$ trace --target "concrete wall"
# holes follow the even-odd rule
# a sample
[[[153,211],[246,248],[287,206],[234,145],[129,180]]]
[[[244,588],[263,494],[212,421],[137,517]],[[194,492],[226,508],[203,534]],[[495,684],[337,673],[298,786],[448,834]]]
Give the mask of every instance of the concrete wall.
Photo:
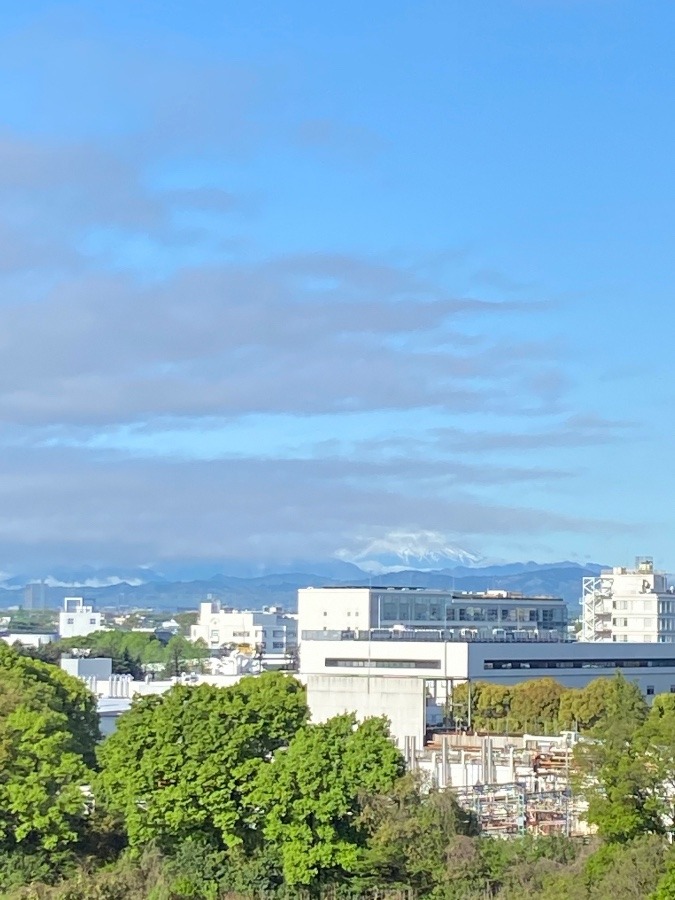
[[[329,640],[319,640],[301,641],[300,652],[300,671],[301,675],[322,674],[332,675],[367,674],[359,671],[360,665],[343,665],[335,667],[326,665],[326,660],[351,661],[362,662],[364,667],[373,675],[391,674],[406,677],[408,673],[405,667],[396,663],[416,663],[414,670],[417,677],[467,678],[468,643],[461,642],[421,641],[402,641],[393,636],[391,640],[358,641],[354,640],[333,641]],[[388,669],[384,664],[389,660],[393,664]]]
[[[108,658],[62,658],[60,664],[62,669],[69,674],[79,678],[94,678],[98,680],[105,680],[110,679],[112,672],[112,659]]]
[[[322,722],[336,715],[353,711],[359,720],[375,716],[386,716],[390,721],[392,734],[401,749],[407,736],[416,736],[418,746],[422,746],[425,727],[425,708],[424,683],[422,679],[414,678],[379,676],[351,676],[309,675],[307,679],[307,698],[313,722]]]
[[[298,631],[300,639],[303,630],[325,630],[367,629],[371,627],[370,618],[370,588],[342,588],[338,589],[326,588],[306,588],[298,590]]]
[[[91,608],[83,610],[64,612],[59,613],[59,634],[60,638],[82,637],[102,629],[103,623],[101,614],[93,612]]]

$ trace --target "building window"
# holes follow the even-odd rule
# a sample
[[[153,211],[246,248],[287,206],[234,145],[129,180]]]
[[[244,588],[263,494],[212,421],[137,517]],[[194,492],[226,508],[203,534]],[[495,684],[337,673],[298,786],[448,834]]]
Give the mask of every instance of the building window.
[[[381,613],[382,620],[395,622],[398,617],[398,605],[396,601],[391,599],[387,599],[382,602]]]
[[[646,692],[647,696],[653,696],[655,692],[655,689],[653,685],[648,685],[646,689]]]
[[[283,649],[285,645],[283,641],[279,642],[280,641],[274,641],[272,645],[273,649]]]
[[[653,659],[644,657],[634,659],[617,657],[604,659],[600,658],[581,659],[577,658],[557,659],[549,659],[509,660],[501,659],[485,660],[483,664],[484,669],[606,669],[666,668],[675,667],[675,658]]]
[[[675,693],[675,684],[671,684],[670,687],[670,693],[673,694]]]
[[[89,620],[89,624],[92,625],[96,625],[96,619],[94,618],[90,618]]]
[[[427,621],[429,618],[429,611],[428,600],[425,598],[421,598],[414,601],[415,613],[415,621]]]

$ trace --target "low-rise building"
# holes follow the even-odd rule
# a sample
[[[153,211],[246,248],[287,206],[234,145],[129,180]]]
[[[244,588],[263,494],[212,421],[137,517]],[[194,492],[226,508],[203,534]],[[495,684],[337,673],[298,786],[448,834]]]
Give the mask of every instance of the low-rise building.
[[[86,603],[83,597],[65,597],[63,610],[59,615],[59,638],[65,638],[85,636],[103,628],[103,614],[95,612],[93,606]]]
[[[262,657],[263,661],[282,663],[297,648],[297,621],[296,617],[283,611],[281,607],[263,607],[262,611],[248,610],[238,610],[221,606],[220,602],[210,599],[200,604],[198,622],[190,628],[190,637],[192,641],[201,640],[211,649],[226,647],[246,648]]]

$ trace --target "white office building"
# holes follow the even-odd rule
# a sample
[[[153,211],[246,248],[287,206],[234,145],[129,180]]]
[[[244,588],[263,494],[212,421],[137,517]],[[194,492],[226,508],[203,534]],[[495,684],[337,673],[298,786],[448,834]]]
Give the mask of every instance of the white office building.
[[[499,590],[472,593],[412,588],[372,587],[323,587],[299,589],[298,594],[298,619],[300,632],[315,632],[337,630],[369,631],[375,629],[410,629],[439,632],[448,640],[467,639],[565,637],[567,630],[567,608],[563,599],[546,597],[525,597],[521,594]]]
[[[224,607],[217,601],[209,599],[200,605],[198,622],[191,627],[190,637],[193,641],[201,639],[210,649],[218,649],[224,647],[239,647],[261,652],[264,661],[282,663],[297,649],[297,621],[296,617],[283,611],[280,607],[264,607],[262,611],[240,610]]]
[[[665,573],[655,571],[652,558],[637,558],[635,568],[616,567],[606,570],[596,577],[583,578],[582,613],[582,628],[580,639],[585,642],[658,643],[675,643],[675,589],[669,585]]]
[[[103,628],[103,619],[101,614],[94,611],[93,606],[85,603],[84,598],[80,597],[65,597],[63,610],[59,615],[59,638],[67,638],[85,636]]]
[[[353,711],[360,717],[386,715],[400,747],[409,736],[422,742],[434,726],[441,723],[455,684],[485,680],[506,685],[549,676],[566,686],[579,688],[599,677],[611,677],[619,670],[639,687],[648,699],[658,693],[675,693],[675,647],[656,642],[647,649],[643,642],[577,641],[569,637],[566,627],[566,608],[562,600],[516,596],[500,592],[469,594],[410,589],[358,588],[323,588],[299,590],[300,676],[305,683],[312,720],[321,722],[339,713]],[[650,584],[658,591],[664,585],[658,577],[652,581],[645,574],[645,595]],[[639,595],[642,585],[640,581],[635,589]]]
[[[659,693],[675,693],[675,648],[665,644],[656,644],[647,650],[643,644],[587,643],[572,641],[446,640],[425,638],[414,632],[391,632],[390,637],[327,632],[324,637],[301,641],[300,676],[307,686],[308,701],[313,721],[323,721],[339,713],[353,711],[361,718],[383,714],[390,719],[393,734],[401,746],[405,737],[413,736],[421,742],[429,729],[443,719],[442,710],[456,685],[466,682],[485,681],[508,685],[536,678],[551,677],[568,687],[580,688],[599,677],[613,677],[618,670],[637,684],[648,699]]]

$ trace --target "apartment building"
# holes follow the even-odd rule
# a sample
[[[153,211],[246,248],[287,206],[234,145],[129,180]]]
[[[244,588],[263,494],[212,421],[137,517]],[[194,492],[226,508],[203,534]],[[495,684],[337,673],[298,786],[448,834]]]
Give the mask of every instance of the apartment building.
[[[582,628],[580,638],[583,642],[660,643],[675,643],[675,588],[669,585],[666,573],[655,571],[652,558],[639,557],[634,568],[616,567],[603,571],[600,576],[583,578],[582,592]]]

